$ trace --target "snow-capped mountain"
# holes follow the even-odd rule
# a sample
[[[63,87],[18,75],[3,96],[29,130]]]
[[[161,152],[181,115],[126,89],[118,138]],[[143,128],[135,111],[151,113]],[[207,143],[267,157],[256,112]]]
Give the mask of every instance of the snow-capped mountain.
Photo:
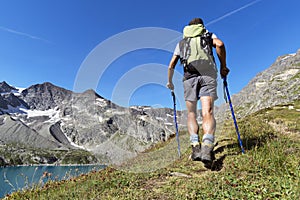
[[[18,97],[22,94],[19,92],[23,91],[20,89],[20,90],[11,86],[10,86],[5,82],[1,82],[0,85],[0,114],[3,113],[15,113],[22,112],[20,109],[22,108],[27,110],[28,106],[21,98]]]
[[[120,163],[129,158],[133,157],[139,152],[143,151],[154,143],[164,140],[174,134],[172,109],[154,109],[150,107],[138,106],[133,106],[129,108],[121,107],[103,98],[92,90],[88,90],[82,93],[75,93],[47,82],[42,84],[37,84],[24,89],[19,89],[2,82],[0,86],[0,134],[2,143],[8,144],[15,143],[24,145],[28,147],[54,149],[82,149],[90,152],[100,158],[100,162],[113,163]]]

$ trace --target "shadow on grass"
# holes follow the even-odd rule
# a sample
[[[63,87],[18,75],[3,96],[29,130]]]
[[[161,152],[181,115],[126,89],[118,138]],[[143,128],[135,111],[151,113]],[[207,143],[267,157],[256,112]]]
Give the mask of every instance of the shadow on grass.
[[[212,165],[210,167],[211,171],[219,171],[223,168],[223,164],[224,160],[226,157],[226,155],[224,155],[219,158],[213,161]]]
[[[255,148],[264,146],[268,141],[276,139],[277,137],[274,133],[271,133],[260,136],[246,137],[245,136],[242,140],[243,145],[245,150],[250,150]],[[237,142],[236,145],[238,145]]]
[[[239,143],[237,142],[232,142],[234,143],[225,144],[219,147],[217,143],[216,145],[217,147],[214,151],[214,159],[212,163],[208,164],[204,166],[212,171],[220,171],[223,167],[224,161],[227,156],[234,155],[241,153],[241,149]],[[264,146],[267,142],[267,141],[275,139],[277,136],[273,133],[269,133],[267,134],[258,136],[246,137],[242,138],[242,143],[245,151],[248,151],[255,148]],[[225,153],[220,157],[216,159],[215,156],[216,154],[220,154],[224,152],[225,150],[226,149],[229,151]]]

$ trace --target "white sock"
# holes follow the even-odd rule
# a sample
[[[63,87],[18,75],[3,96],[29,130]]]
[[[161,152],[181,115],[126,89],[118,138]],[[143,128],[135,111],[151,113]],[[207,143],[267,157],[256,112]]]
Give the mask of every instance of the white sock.
[[[214,144],[214,135],[213,134],[209,134],[207,133],[203,135],[202,139],[202,143],[207,144]]]

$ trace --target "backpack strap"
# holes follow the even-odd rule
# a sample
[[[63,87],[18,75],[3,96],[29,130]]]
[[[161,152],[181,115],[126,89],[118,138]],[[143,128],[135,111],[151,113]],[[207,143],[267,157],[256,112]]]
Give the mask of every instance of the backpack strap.
[[[200,36],[201,38],[201,45],[202,47],[206,52],[207,53],[212,56],[213,54],[213,43],[212,34],[211,32],[207,32]]]
[[[180,63],[185,66],[187,65],[187,61],[189,56],[191,52],[190,44],[191,38],[185,37],[187,38],[183,38],[179,43],[180,53]]]

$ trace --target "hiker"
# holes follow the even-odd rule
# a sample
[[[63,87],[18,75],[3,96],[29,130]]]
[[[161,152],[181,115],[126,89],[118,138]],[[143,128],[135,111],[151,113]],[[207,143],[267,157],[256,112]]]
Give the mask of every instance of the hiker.
[[[194,161],[201,161],[207,164],[212,162],[212,156],[214,145],[214,135],[216,127],[216,123],[213,112],[214,106],[214,102],[217,98],[217,71],[215,61],[213,56],[212,47],[215,47],[217,55],[220,62],[220,74],[222,78],[227,76],[229,70],[226,65],[226,52],[224,44],[216,35],[207,31],[201,18],[196,18],[191,20],[188,25],[183,28],[183,38],[177,45],[175,49],[168,68],[168,81],[167,86],[170,90],[174,90],[174,86],[172,82],[175,67],[179,59],[184,67],[184,76],[183,80],[184,92],[184,96],[188,113],[187,120],[187,125],[192,148],[192,152],[191,159]],[[201,145],[199,142],[199,136],[198,134],[199,128],[197,120],[197,103],[200,98],[202,110],[202,125],[203,135]]]

